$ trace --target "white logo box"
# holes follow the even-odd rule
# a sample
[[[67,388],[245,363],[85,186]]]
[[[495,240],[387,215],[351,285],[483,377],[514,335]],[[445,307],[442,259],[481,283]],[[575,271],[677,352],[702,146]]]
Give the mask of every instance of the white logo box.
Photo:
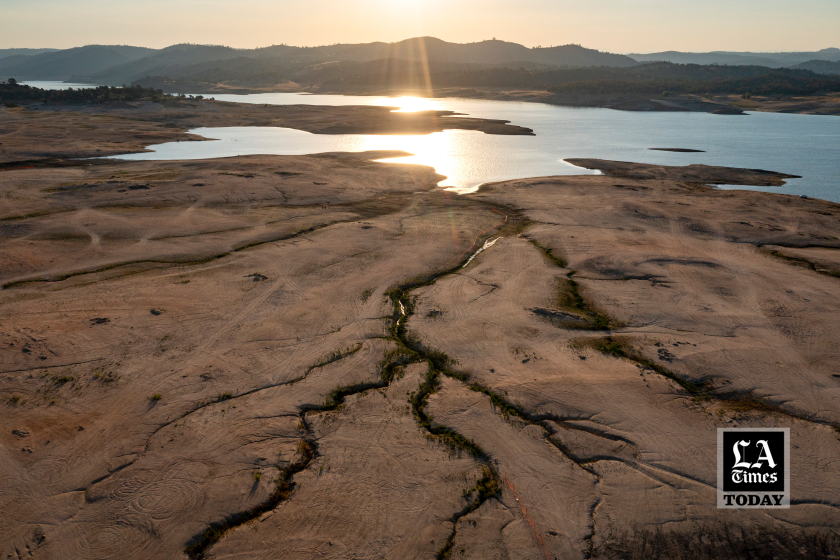
[[[717,435],[717,507],[721,509],[790,509],[790,428],[718,428]],[[784,491],[724,491],[724,479],[732,473],[725,472],[724,464],[725,453],[733,453],[732,449],[726,449],[724,443],[724,433],[784,433],[784,454],[783,469]]]

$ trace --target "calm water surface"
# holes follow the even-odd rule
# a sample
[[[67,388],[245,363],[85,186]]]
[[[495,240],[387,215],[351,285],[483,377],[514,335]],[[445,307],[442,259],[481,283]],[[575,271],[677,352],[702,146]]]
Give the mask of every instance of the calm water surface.
[[[21,81],[21,85],[27,85],[38,88],[48,90],[65,90],[71,88],[78,89],[99,87],[94,85],[89,84],[73,83],[53,81]]]
[[[509,120],[514,124],[532,128],[537,136],[495,136],[472,131],[447,131],[426,135],[316,135],[291,129],[242,127],[197,129],[191,132],[219,141],[170,143],[152,147],[155,153],[133,154],[125,159],[198,159],[253,154],[302,154],[335,151],[398,150],[409,152],[414,156],[385,160],[430,165],[447,177],[440,185],[461,192],[470,192],[485,182],[528,177],[587,173],[562,161],[567,158],[593,158],[674,165],[697,163],[772,170],[804,176],[778,188],[753,188],[759,190],[806,195],[840,202],[840,117],[755,113],[744,116],[728,116],[693,113],[628,112],[605,109],[560,107],[542,104],[458,99],[391,98],[278,93],[246,95],[217,95],[215,99],[260,104],[365,105],[390,105],[401,111],[447,109],[477,117]],[[678,153],[649,151],[652,147],[700,149],[707,153]]]
[[[200,128],[191,131],[216,142],[177,142],[151,146],[153,152],[120,156],[128,160],[202,159],[257,154],[278,154],[295,155],[336,151],[400,150],[414,155],[384,161],[430,165],[447,178],[440,185],[461,192],[471,192],[484,182],[540,176],[591,173],[563,162],[567,158],[594,158],[671,165],[702,164],[773,170],[803,176],[780,187],[727,187],[805,195],[840,202],[840,117],[755,113],[743,117],[690,113],[627,112],[605,109],[560,107],[542,104],[445,98],[441,99],[399,98],[274,93],[245,95],[214,95],[217,100],[261,104],[358,105],[391,106],[400,111],[446,109],[480,118],[504,119],[535,130],[536,136],[495,136],[472,131],[453,130],[427,135],[317,135],[291,129],[252,127]],[[700,149],[707,153],[677,153],[649,151],[653,147]]]

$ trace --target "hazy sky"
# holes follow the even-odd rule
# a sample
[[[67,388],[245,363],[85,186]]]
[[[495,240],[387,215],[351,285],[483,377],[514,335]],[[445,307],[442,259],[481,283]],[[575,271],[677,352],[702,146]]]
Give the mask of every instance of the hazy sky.
[[[840,0],[286,0],[0,0],[0,47],[47,47],[62,48],[97,43],[161,47],[180,42],[219,44],[247,48],[274,44],[317,45],[344,42],[395,41],[419,35],[430,35],[454,42],[473,42],[494,37],[531,46],[574,43],[611,52],[652,52],[666,50],[745,50],[762,51],[811,50],[840,45]]]

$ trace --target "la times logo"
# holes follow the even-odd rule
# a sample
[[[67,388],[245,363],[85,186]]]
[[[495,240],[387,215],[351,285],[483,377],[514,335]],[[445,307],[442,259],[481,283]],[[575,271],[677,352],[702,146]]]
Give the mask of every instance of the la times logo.
[[[718,508],[790,508],[790,445],[788,428],[754,428],[750,429],[718,428]]]

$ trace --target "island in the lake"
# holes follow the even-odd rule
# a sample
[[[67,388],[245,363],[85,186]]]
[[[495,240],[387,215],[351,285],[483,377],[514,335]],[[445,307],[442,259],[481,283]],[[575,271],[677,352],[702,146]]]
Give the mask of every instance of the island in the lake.
[[[374,162],[389,152],[237,157],[194,161],[122,161],[103,157],[140,151],[152,143],[199,139],[185,131],[201,126],[283,126],[318,133],[428,133],[447,127],[501,134],[531,134],[516,124],[434,112],[403,114],[376,107],[248,106],[194,99],[0,107],[0,505],[2,558],[124,559],[323,558],[831,558],[840,548],[840,324],[840,205],[775,193],[713,189],[714,184],[781,185],[789,174],[704,166],[675,167],[595,160],[571,160],[603,175],[527,178],[483,185],[475,194],[457,195],[436,187],[442,177],[429,167]],[[716,507],[716,434],[719,427],[790,427],[791,508],[725,511]]]

